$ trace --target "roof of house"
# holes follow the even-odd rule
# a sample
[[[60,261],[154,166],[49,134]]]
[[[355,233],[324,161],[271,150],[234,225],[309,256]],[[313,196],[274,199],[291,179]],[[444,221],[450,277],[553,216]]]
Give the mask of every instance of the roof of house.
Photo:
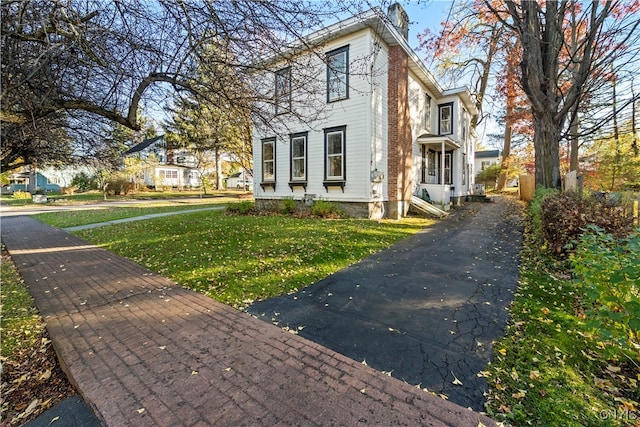
[[[161,135],[153,138],[147,139],[135,145],[127,150],[124,154],[124,155],[133,154],[141,151],[145,149],[154,144],[162,139],[164,139],[164,135]]]
[[[484,151],[476,151],[475,154],[475,158],[496,158],[500,156],[500,151],[498,150],[488,150]]]

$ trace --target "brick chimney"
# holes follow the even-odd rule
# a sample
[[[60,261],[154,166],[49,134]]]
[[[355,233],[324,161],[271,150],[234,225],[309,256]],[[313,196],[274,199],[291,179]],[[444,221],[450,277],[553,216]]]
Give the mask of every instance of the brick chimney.
[[[408,40],[409,26],[409,19],[407,14],[403,8],[399,3],[394,3],[388,8],[388,12],[387,14],[389,19],[394,26],[406,40]]]
[[[388,91],[388,194],[389,200],[387,208],[387,214],[389,218],[397,219],[407,214],[412,194],[412,169],[413,165],[412,138],[408,97],[408,54],[400,45],[389,46]]]

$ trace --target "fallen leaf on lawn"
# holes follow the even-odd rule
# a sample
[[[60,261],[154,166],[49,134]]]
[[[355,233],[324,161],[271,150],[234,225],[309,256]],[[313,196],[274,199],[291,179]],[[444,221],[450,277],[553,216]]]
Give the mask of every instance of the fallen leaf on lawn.
[[[542,313],[545,315],[548,315],[549,313],[549,309],[545,307],[542,309]]]
[[[514,393],[513,392],[512,397],[516,399],[520,399],[526,396],[526,391],[524,390],[519,390],[519,392],[518,393]]]
[[[531,380],[535,380],[539,378],[540,376],[540,372],[536,370],[532,371],[530,371],[530,373],[529,377]]]
[[[621,371],[621,368],[616,366],[608,365],[606,369],[610,372],[615,373],[617,373]]]
[[[504,356],[506,355],[507,351],[507,350],[503,348],[497,351],[499,352],[499,353]]]
[[[451,370],[452,376],[453,374],[454,380],[453,379],[452,384],[460,386],[464,385],[463,384],[455,375]]]
[[[519,380],[519,376],[517,372],[517,371],[514,370],[516,369],[513,369],[510,375],[511,376],[513,380],[517,381]]]

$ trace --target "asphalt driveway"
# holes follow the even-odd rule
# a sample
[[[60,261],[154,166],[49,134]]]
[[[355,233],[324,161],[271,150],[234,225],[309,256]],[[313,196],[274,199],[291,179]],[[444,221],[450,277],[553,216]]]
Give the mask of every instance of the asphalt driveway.
[[[484,370],[493,353],[492,342],[502,335],[508,318],[508,308],[517,286],[518,274],[518,257],[522,235],[521,211],[517,201],[509,197],[496,196],[493,203],[469,203],[438,224],[296,293],[255,303],[246,310],[252,314],[401,380],[447,397],[450,401],[475,410],[483,410],[487,383],[479,373]]]

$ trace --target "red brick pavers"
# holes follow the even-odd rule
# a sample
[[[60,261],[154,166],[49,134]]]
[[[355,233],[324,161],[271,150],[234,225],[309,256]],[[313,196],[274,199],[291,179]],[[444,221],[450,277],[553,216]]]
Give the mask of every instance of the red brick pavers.
[[[390,425],[463,426],[496,425],[489,418],[443,400],[316,344],[192,291],[185,289],[131,261],[99,248],[61,230],[47,226],[29,217],[11,217],[2,219],[2,238],[45,319],[54,346],[70,379],[106,426],[319,425]]]

